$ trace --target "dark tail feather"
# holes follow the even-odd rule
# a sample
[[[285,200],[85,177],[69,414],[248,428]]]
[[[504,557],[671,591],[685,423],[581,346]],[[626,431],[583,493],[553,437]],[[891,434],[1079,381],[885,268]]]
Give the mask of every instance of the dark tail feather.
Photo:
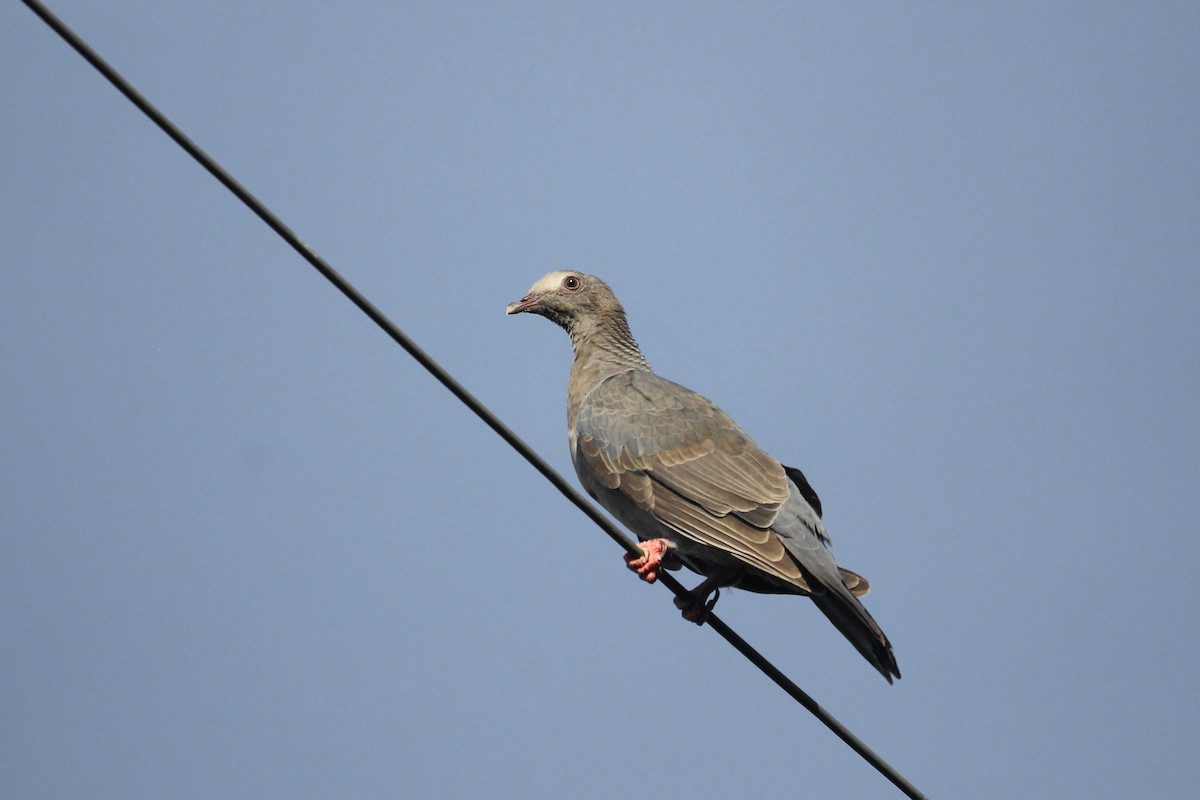
[[[901,677],[890,643],[884,633],[865,608],[850,591],[843,587],[826,587],[823,592],[812,592],[811,599],[832,623],[885,678],[890,685],[894,678]]]

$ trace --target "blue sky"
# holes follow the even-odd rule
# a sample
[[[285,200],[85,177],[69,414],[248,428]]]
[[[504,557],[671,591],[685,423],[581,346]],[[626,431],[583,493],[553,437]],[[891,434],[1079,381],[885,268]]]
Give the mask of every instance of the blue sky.
[[[867,604],[892,639],[904,679],[889,688],[805,599],[725,593],[719,614],[931,797],[1192,797],[1199,782],[1196,593],[1200,379],[1200,8],[1193,3],[757,4],[415,4],[93,3],[59,1],[51,8],[560,470],[570,474],[565,433],[566,336],[543,320],[502,314],[543,272],[570,266],[604,276],[625,303],[635,335],[657,371],[714,399],[779,460],[802,467],[822,497],[838,560],[873,581]],[[891,786],[710,632],[679,621],[668,594],[629,575],[615,546],[17,2],[0,5],[0,175],[5,285],[0,297],[0,795],[17,798],[898,796]]]

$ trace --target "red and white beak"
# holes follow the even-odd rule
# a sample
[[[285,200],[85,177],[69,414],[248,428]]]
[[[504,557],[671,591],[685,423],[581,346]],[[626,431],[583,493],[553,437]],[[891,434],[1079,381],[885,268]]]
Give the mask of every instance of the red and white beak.
[[[539,306],[540,300],[540,295],[531,293],[525,296],[518,301],[508,305],[506,309],[506,315],[511,315],[530,311],[535,309]]]

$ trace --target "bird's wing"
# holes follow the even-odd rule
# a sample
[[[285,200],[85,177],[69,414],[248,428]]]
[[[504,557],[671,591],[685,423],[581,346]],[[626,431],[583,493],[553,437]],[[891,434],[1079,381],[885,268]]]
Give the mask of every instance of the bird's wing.
[[[802,497],[812,508],[819,519],[822,515],[822,508],[820,500],[817,494],[800,469],[793,467],[783,466],[784,471],[797,487]]]
[[[783,467],[748,438],[729,417],[706,398],[644,370],[632,370],[605,378],[584,397],[576,417],[576,455],[599,484],[620,492],[665,525],[688,539],[726,551],[753,567],[806,591],[808,586],[796,562],[771,527],[792,489]]]

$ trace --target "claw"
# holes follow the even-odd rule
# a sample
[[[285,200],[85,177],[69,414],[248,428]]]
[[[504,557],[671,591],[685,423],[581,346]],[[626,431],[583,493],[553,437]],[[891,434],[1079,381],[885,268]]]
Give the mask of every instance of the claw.
[[[683,618],[698,625],[703,625],[707,620],[720,595],[718,580],[714,578],[708,578],[684,596],[675,598],[674,603],[677,608],[681,610]],[[710,592],[712,597],[708,599]]]
[[[656,581],[661,568],[663,559],[670,546],[666,539],[653,539],[639,543],[638,547],[641,551],[641,556],[636,556],[629,553],[624,554],[626,565],[648,583],[652,583]]]

